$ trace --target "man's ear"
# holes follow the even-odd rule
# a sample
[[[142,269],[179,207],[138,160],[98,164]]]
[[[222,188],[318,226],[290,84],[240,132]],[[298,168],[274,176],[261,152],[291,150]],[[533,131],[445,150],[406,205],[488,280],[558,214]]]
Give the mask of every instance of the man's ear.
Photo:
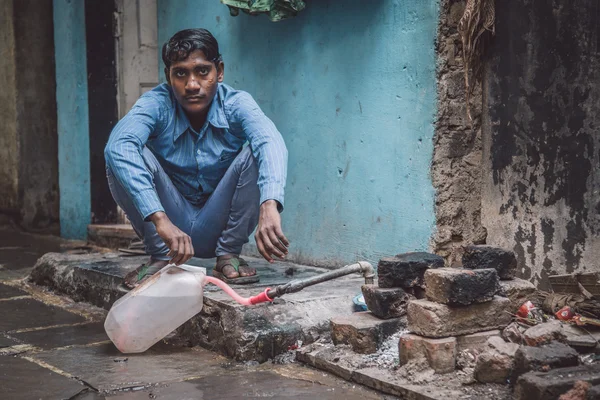
[[[217,66],[217,76],[218,82],[223,82],[224,76],[224,65],[223,61],[220,61]]]
[[[171,85],[170,79],[169,68],[165,68],[164,71],[166,80],[169,85]]]

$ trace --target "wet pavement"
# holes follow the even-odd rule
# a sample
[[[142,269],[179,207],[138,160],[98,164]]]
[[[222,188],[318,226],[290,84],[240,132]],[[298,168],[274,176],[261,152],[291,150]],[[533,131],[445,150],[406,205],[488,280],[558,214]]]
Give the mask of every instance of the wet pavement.
[[[47,251],[70,252],[86,251],[84,244],[66,243],[56,238],[32,235],[0,229],[0,397],[13,400],[46,399],[74,399],[83,400],[118,399],[128,400],[147,399],[229,399],[252,398],[311,399],[389,399],[393,398],[344,381],[326,373],[295,363],[283,365],[270,363],[236,363],[214,352],[198,347],[182,347],[172,342],[161,342],[145,353],[122,355],[109,341],[103,330],[104,310],[56,295],[29,283],[26,278],[38,257]]]

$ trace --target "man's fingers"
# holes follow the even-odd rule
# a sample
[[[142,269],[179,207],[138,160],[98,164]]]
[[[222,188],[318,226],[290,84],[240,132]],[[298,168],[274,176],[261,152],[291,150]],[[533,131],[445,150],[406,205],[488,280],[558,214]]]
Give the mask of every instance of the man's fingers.
[[[271,256],[267,252],[263,243],[263,241],[258,232],[255,236],[256,244],[257,244],[257,248],[260,254],[269,262],[273,262],[273,260]]]
[[[280,258],[282,258],[284,254],[276,248],[269,237],[268,233],[264,233],[261,235],[263,240],[264,244],[266,250],[269,255],[274,255]]]
[[[191,259],[194,255],[195,254],[191,238],[188,235],[187,239],[188,245],[188,255],[184,263]]]
[[[274,232],[271,231],[269,235],[270,240],[271,242],[274,246],[281,254],[280,258],[283,258],[287,253],[287,249],[285,246],[279,239]]]
[[[286,248],[290,246],[290,242],[289,241],[285,236],[282,231],[280,227],[276,227],[275,230],[275,232],[279,240],[284,244]]]

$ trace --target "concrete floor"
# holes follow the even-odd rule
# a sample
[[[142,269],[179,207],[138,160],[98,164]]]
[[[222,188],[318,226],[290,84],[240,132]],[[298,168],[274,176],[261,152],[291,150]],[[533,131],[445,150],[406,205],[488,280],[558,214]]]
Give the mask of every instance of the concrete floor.
[[[47,252],[85,252],[89,250],[84,243],[62,241],[56,237],[20,233],[10,229],[0,227],[0,341],[0,397],[13,400],[28,399],[177,399],[228,399],[251,398],[318,399],[393,399],[344,381],[326,373],[294,363],[285,365],[248,363],[235,363],[215,353],[198,347],[190,348],[161,342],[144,354],[125,356],[119,353],[105,335],[102,325],[105,310],[49,293],[43,289],[29,284],[26,279],[37,258]]]

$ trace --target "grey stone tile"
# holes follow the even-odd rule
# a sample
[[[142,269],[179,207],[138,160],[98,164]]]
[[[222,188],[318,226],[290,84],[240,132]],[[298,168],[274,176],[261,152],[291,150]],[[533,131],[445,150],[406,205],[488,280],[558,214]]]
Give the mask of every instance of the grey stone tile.
[[[110,340],[106,334],[102,323],[90,323],[88,324],[52,328],[20,333],[14,333],[10,335],[16,338],[24,343],[33,345],[46,350],[73,345],[82,345],[100,342]]]
[[[0,301],[0,314],[3,318],[0,318],[0,331],[8,331],[27,328],[51,326],[62,324],[69,324],[85,322],[84,318],[80,316],[66,311],[60,308],[48,305],[33,299],[18,299],[12,300]]]
[[[58,374],[37,364],[24,359],[12,356],[0,356],[0,396],[4,399],[17,400],[46,399],[50,400],[61,399],[69,399],[85,389],[85,387],[77,381]]]
[[[12,297],[23,296],[28,295],[28,293],[17,288],[16,288],[0,283],[0,299],[10,298]]]

